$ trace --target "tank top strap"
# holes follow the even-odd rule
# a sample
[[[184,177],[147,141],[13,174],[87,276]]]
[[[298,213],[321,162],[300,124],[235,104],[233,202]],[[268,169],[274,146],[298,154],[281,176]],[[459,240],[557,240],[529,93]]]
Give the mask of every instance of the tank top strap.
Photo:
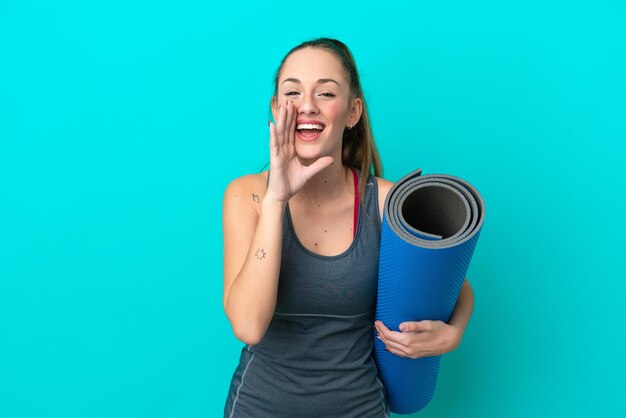
[[[381,227],[379,211],[378,192],[378,186],[376,176],[370,173],[369,172],[366,182],[365,192],[363,198],[363,208],[365,213],[364,220],[369,222],[379,228]]]

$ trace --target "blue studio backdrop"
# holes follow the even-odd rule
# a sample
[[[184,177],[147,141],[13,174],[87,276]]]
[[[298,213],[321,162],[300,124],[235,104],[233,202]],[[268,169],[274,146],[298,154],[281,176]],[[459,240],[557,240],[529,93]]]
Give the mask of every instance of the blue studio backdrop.
[[[488,207],[485,223],[467,275],[475,292],[475,309],[460,348],[443,356],[436,391],[430,405],[413,416],[482,418],[624,416],[623,377],[626,370],[622,353],[626,295],[623,237],[626,88],[626,4],[618,0],[550,0],[402,2],[341,1],[331,7],[290,1],[221,3],[193,1],[60,1],[0,0],[0,416],[4,418],[219,418],[242,343],[235,339],[222,307],[221,201],[225,187],[235,177],[260,171],[268,159],[268,107],[274,73],[284,54],[299,42],[323,35],[344,40],[356,57],[387,179],[394,181],[414,169],[463,177],[480,191]]]

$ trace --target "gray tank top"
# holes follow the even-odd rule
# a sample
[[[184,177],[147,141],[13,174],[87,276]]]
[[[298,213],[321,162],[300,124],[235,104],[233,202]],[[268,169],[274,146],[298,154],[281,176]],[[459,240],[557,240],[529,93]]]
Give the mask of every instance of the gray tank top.
[[[283,220],[283,243],[276,309],[263,339],[256,345],[247,345],[242,348],[239,363],[233,375],[224,410],[224,418],[262,418],[389,417],[390,413],[384,388],[378,377],[373,357],[373,326],[375,315],[381,226],[378,207],[378,191],[376,177],[369,175],[363,201],[359,208],[357,229],[350,247],[337,256],[324,256],[311,252],[301,244],[294,232],[288,205]]]

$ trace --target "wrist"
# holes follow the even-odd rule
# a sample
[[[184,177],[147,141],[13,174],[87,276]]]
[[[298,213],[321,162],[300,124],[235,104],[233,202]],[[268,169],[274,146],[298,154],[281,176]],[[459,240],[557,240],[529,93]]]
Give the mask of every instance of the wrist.
[[[453,325],[449,325],[448,332],[449,337],[448,338],[448,347],[449,351],[455,350],[460,344],[463,334],[463,330],[459,326]]]
[[[261,202],[262,211],[268,210],[272,211],[273,210],[284,210],[286,206],[287,202],[286,200],[277,199],[269,193],[266,193]]]

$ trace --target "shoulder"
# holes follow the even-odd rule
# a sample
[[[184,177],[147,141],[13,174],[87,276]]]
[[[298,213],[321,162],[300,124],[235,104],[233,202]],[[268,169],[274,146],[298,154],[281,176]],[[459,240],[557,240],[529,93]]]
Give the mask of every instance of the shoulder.
[[[223,204],[225,209],[230,206],[236,206],[241,207],[254,208],[258,215],[260,208],[260,204],[265,194],[267,178],[267,171],[256,174],[250,174],[235,178],[228,184],[224,192]]]
[[[384,205],[385,200],[388,193],[390,189],[394,183],[390,181],[380,177],[376,177],[377,182],[378,186],[378,198],[379,214],[382,221],[382,216]]]
[[[378,183],[378,187],[379,197],[383,196],[383,200],[385,198],[390,189],[393,185],[394,183],[390,181],[380,177],[376,177],[377,183]]]

